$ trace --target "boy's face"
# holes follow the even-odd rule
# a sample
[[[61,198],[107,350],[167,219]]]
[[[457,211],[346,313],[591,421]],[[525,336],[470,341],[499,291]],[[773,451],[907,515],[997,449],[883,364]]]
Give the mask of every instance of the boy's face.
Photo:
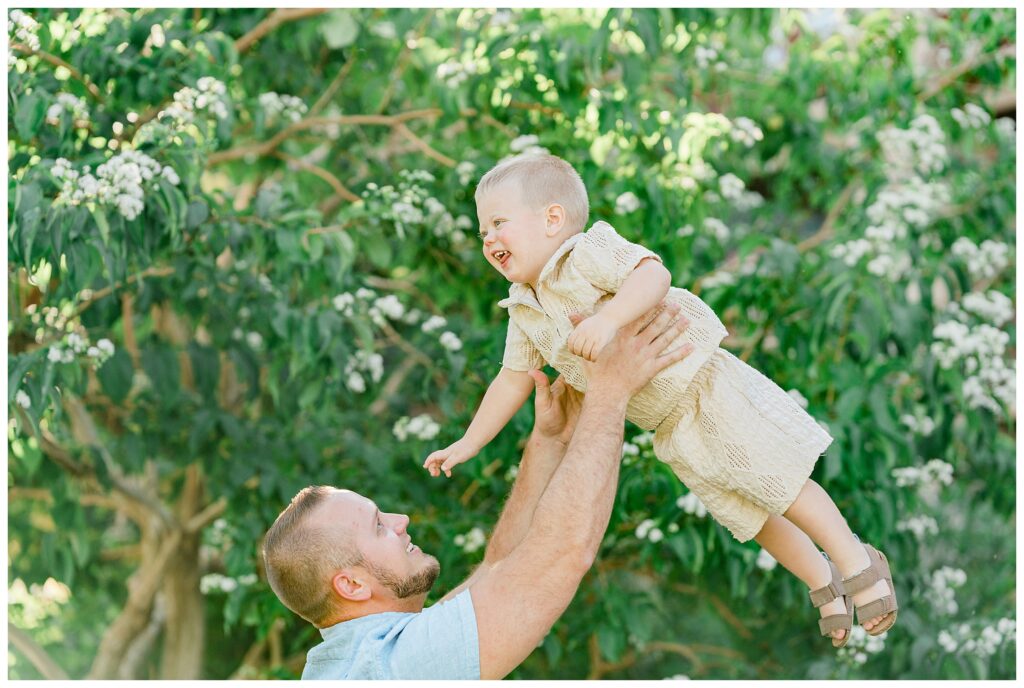
[[[483,254],[490,264],[510,282],[534,284],[539,277],[540,273],[561,242],[558,237],[561,226],[556,217],[554,226],[547,209],[535,209],[523,201],[519,185],[510,179],[492,189],[479,199],[477,207]]]

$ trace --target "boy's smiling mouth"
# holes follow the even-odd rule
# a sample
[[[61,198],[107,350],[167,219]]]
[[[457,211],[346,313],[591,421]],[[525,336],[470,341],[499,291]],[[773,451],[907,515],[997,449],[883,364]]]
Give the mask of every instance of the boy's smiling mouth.
[[[491,253],[492,257],[498,262],[501,267],[505,267],[506,262],[511,256],[510,252],[503,250],[498,250]]]

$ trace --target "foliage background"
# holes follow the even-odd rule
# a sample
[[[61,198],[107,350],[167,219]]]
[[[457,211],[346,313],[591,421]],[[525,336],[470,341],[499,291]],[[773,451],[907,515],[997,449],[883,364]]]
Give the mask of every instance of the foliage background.
[[[597,564],[565,615],[514,678],[1009,678],[1015,676],[1014,302],[1016,14],[1010,9],[900,10],[207,10],[28,10],[9,19],[8,124],[8,529],[10,677],[295,678],[318,634],[280,605],[263,580],[257,553],[262,533],[297,490],[310,483],[347,485],[412,518],[411,533],[443,562],[438,597],[468,574],[482,554],[479,535],[493,526],[531,419],[529,409],[451,481],[430,481],[419,466],[426,452],[459,436],[501,359],[505,286],[479,256],[472,199],[474,180],[511,152],[542,146],[576,165],[590,190],[592,214],[661,253],[679,285],[700,292],[729,326],[727,347],[800,396],[837,439],[814,472],[861,536],[886,550],[897,572],[901,621],[880,646],[858,638],[838,657],[817,634],[816,615],[797,581],[703,515],[631,426],[616,509]]]

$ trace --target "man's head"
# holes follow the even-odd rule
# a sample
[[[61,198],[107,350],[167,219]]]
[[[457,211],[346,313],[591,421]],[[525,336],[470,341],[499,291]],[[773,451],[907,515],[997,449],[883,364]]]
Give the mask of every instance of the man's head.
[[[588,218],[589,208],[586,189],[578,173],[564,160],[552,155],[527,154],[515,157],[500,163],[485,174],[478,184],[475,195],[484,256],[492,266],[511,282],[534,284],[548,260],[565,239],[583,230]]]
[[[439,573],[438,561],[412,544],[406,529],[409,519],[405,515],[381,512],[372,501],[353,492],[325,486],[310,486],[300,491],[276,520],[264,539],[264,557],[269,584],[285,606],[320,628],[345,620],[382,611],[418,611]]]

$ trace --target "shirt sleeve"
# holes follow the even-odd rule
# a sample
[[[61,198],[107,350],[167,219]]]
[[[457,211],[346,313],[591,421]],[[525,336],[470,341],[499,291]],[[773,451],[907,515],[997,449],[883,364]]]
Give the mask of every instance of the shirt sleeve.
[[[662,262],[661,258],[655,253],[644,247],[623,239],[608,223],[598,222],[587,231],[572,250],[572,262],[579,274],[592,285],[608,293],[617,293],[624,282],[641,261],[648,257]]]
[[[396,679],[423,679],[480,680],[480,659],[476,617],[469,588],[448,601],[432,605],[416,616],[399,634],[390,657],[390,676]]]
[[[518,372],[525,372],[537,368],[541,368],[544,364],[544,358],[538,349],[529,339],[521,327],[511,317],[509,320],[502,366],[510,370]]]

